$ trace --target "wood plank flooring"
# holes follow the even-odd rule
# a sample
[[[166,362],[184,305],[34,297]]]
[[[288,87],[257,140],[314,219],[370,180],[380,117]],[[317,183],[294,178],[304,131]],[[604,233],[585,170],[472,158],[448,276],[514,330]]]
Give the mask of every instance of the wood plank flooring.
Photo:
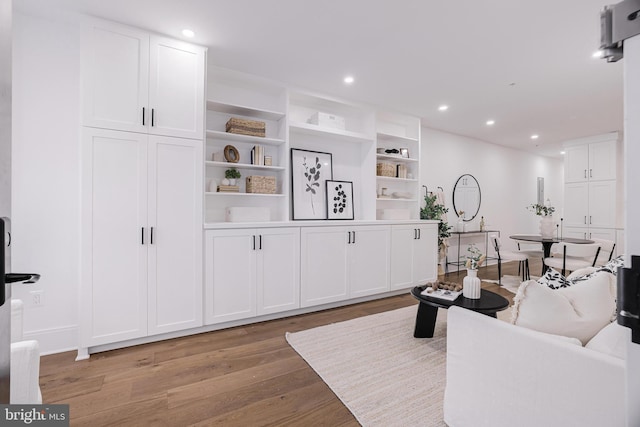
[[[417,304],[409,294],[314,313],[95,354],[89,360],[75,362],[76,351],[41,357],[40,381],[44,402],[70,404],[71,425],[78,426],[292,426],[358,426],[357,421],[323,381],[285,341],[285,332],[293,332]],[[479,269],[479,278],[497,279],[497,267],[490,266]],[[513,294],[493,284],[483,282],[483,288],[499,293],[512,301]],[[453,272],[440,278],[461,282],[466,274]],[[503,274],[517,274],[517,263],[503,265]],[[530,266],[536,273],[540,268],[540,263]]]

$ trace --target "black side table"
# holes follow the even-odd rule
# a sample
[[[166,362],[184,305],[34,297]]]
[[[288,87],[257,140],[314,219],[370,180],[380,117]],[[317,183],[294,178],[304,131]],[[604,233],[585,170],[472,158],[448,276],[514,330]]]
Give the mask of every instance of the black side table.
[[[421,293],[427,286],[421,286],[411,289],[411,295],[419,301],[414,332],[414,338],[429,338],[433,337],[437,315],[438,308],[442,308],[447,309],[452,306],[457,306],[471,310],[496,318],[496,313],[505,309],[509,306],[509,301],[505,298],[493,292],[481,289],[481,297],[478,299],[470,299],[460,295],[455,301],[450,301],[423,295]]]

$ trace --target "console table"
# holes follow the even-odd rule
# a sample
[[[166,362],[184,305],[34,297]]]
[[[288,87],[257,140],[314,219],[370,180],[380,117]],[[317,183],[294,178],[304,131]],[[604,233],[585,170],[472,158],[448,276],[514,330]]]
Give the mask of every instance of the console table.
[[[485,249],[484,253],[487,260],[492,259],[496,259],[498,258],[488,256],[488,238],[490,233],[495,233],[500,237],[500,230],[477,230],[475,231],[466,231],[462,232],[456,231],[452,231],[449,233],[453,236],[457,236],[458,243],[457,246],[457,261],[449,261],[448,258],[448,254],[447,254],[445,266],[445,272],[448,272],[448,265],[455,265],[459,267],[460,265],[464,265],[466,261],[460,261],[460,245],[462,236],[484,234],[485,236]]]

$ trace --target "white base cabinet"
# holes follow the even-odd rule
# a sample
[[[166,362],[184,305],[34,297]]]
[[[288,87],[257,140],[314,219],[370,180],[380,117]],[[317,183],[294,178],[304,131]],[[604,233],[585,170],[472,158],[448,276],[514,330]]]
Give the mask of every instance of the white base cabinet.
[[[202,322],[201,290],[202,286],[202,167],[202,144],[197,141],[147,135],[135,133],[86,128],[83,135],[82,198],[82,270],[80,338],[81,347],[89,347],[201,326]]]
[[[299,307],[299,228],[294,227],[278,228],[239,229],[223,230],[207,230],[205,237],[206,252],[205,269],[205,324],[213,324],[295,309]]]
[[[389,226],[313,227],[304,227],[301,232],[301,306],[306,307],[334,302],[389,291]]]
[[[438,260],[437,241],[438,224],[413,224],[411,225],[392,225],[391,230],[391,281],[390,286],[392,290],[408,288],[424,284],[437,278],[437,264]]]

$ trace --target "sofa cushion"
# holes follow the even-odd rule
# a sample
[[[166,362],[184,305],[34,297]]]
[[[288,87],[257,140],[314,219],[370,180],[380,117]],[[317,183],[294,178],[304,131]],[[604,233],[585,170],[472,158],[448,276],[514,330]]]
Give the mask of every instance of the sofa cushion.
[[[576,285],[557,289],[552,289],[547,286],[532,280],[523,282],[519,288],[514,300],[511,323],[542,332],[576,338],[585,344],[605,326],[610,322],[615,312],[615,299],[611,293],[610,286],[610,274],[605,272],[599,272]]]
[[[626,359],[626,342],[630,340],[628,329],[620,325],[614,321],[605,327],[594,336],[584,347],[607,354],[622,359]]]

